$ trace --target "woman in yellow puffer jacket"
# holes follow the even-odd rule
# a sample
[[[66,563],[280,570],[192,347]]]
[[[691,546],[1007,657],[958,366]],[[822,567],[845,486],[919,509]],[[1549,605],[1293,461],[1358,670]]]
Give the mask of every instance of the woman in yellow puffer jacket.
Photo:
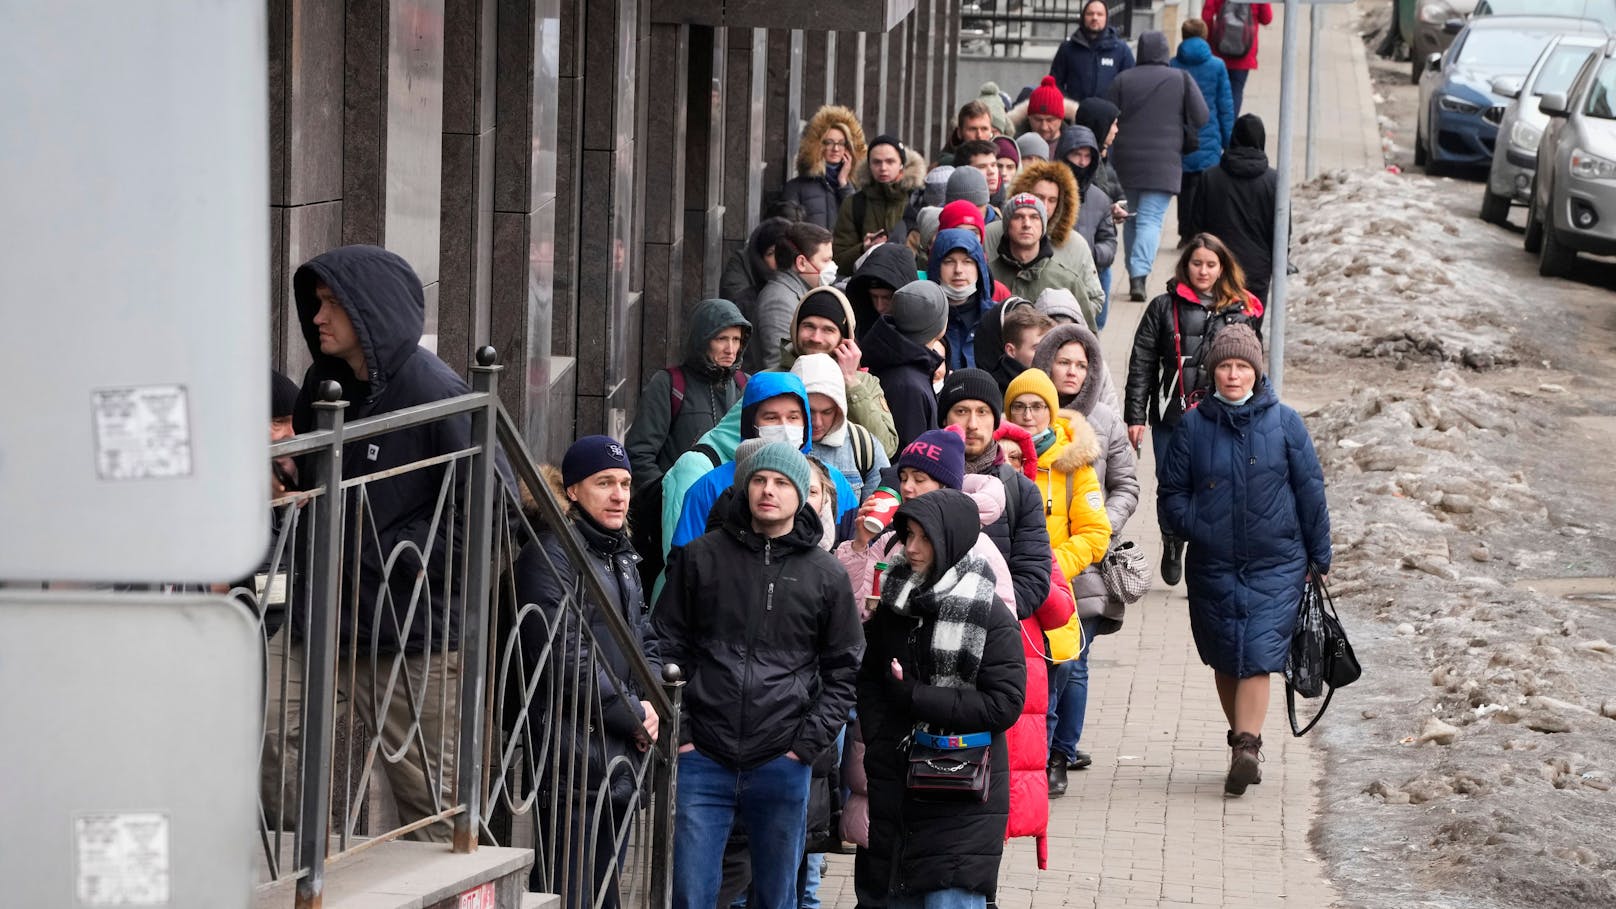
[[[1005,417],[1030,432],[1037,455],[1037,484],[1044,499],[1047,526],[1055,558],[1067,578],[1076,578],[1105,554],[1113,531],[1105,509],[1105,495],[1093,465],[1103,452],[1097,436],[1081,413],[1074,410],[1059,411],[1057,389],[1048,374],[1035,367],[1019,373],[1006,388]],[[1079,761],[1074,744],[1053,743],[1047,766],[1051,798],[1065,793],[1068,769]],[[1060,694],[1051,684],[1051,714]]]

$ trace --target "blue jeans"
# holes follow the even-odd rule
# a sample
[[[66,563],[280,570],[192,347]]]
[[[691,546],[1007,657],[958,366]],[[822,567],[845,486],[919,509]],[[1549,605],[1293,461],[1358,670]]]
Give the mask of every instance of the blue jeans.
[[[1172,197],[1172,193],[1150,190],[1124,189],[1125,193],[1137,214],[1123,222],[1124,238],[1127,251],[1127,267],[1130,278],[1147,277],[1151,272],[1157,252],[1162,226]]]
[[[809,853],[804,856],[798,879],[800,896],[799,905],[800,909],[821,909],[821,902],[818,896],[818,891],[825,867],[826,858],[824,853]]]
[[[886,903],[887,909],[983,909],[986,905],[986,897],[981,894],[959,888],[950,888],[917,895],[897,895],[889,896]]]
[[[1159,479],[1161,469],[1172,438],[1173,430],[1163,424],[1148,426],[1147,433],[1150,438],[1153,450],[1156,474]]]
[[[1098,616],[1080,619],[1086,645],[1079,659],[1060,664],[1049,676],[1049,699],[1048,730],[1051,759],[1058,755],[1070,762],[1074,757],[1083,731],[1087,697],[1089,653],[1100,621]]]
[[[1240,115],[1242,106],[1244,89],[1251,70],[1229,68],[1228,72],[1233,102],[1233,111],[1236,118]]]
[[[721,886],[724,848],[737,813],[746,823],[752,870],[752,909],[798,909],[797,872],[803,855],[811,768],[783,755],[751,770],[732,771],[695,750],[680,755],[676,810],[673,903],[674,909],[714,909]]]
[[[1096,318],[1096,330],[1104,329],[1107,320],[1112,279],[1111,267],[1099,271],[1099,279],[1104,295],[1101,309]]]

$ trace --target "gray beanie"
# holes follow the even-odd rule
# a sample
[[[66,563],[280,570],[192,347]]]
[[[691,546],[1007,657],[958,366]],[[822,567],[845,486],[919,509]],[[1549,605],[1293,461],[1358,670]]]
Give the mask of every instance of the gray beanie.
[[[948,302],[940,285],[928,280],[917,280],[898,289],[894,294],[889,314],[899,332],[919,346],[924,346],[942,335],[947,326],[948,312]]]
[[[947,182],[946,201],[951,202],[964,199],[980,207],[989,205],[989,193],[986,178],[980,171],[973,167],[956,167]]]
[[[769,470],[780,473],[792,482],[799,495],[799,509],[808,502],[808,494],[811,481],[810,468],[804,454],[785,442],[772,442],[764,445],[749,458],[743,470],[739,464],[735,475],[735,487],[738,495],[744,495],[753,475],[760,471]]]
[[[947,198],[946,194],[949,180],[955,169],[952,165],[939,165],[927,173],[923,193],[923,205],[940,207],[946,203]]]
[[[1047,160],[1051,159],[1049,144],[1039,135],[1033,132],[1026,132],[1016,138],[1015,141],[1024,163],[1030,158],[1036,157]]]
[[[769,442],[761,438],[751,438],[742,441],[736,448],[734,458],[737,473],[744,471],[750,458]]]
[[[1037,310],[1053,318],[1065,318],[1071,323],[1086,324],[1085,314],[1072,291],[1062,287],[1051,287],[1040,292],[1034,303]]]
[[[921,209],[918,214],[916,228],[919,233],[921,242],[925,249],[929,250],[940,228],[941,207],[928,206]]]

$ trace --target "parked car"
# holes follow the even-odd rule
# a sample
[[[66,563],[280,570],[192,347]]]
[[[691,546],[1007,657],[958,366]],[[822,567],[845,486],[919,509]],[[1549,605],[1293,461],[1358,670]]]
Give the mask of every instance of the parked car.
[[[1517,15],[1548,16],[1592,19],[1600,22],[1608,29],[1616,31],[1616,0],[1481,0],[1473,6],[1472,19],[1493,15]]]
[[[1410,51],[1410,82],[1418,84],[1432,54],[1439,54],[1450,45],[1477,4],[1477,0],[1398,0],[1399,33],[1404,36]]]
[[[1560,34],[1590,34],[1603,37],[1606,29],[1596,21],[1556,17],[1490,16],[1468,22],[1445,53],[1429,57],[1427,69],[1420,81],[1419,104],[1416,115],[1415,163],[1426,167],[1427,173],[1451,165],[1489,165],[1507,99],[1492,92],[1492,80],[1505,76],[1524,77],[1550,39]]]
[[[1501,225],[1507,223],[1511,204],[1525,204],[1529,199],[1536,162],[1537,146],[1548,117],[1538,109],[1538,99],[1546,93],[1565,93],[1586,60],[1604,46],[1605,40],[1581,34],[1552,37],[1524,79],[1506,76],[1492,80],[1493,93],[1510,99],[1500,121],[1487,183],[1484,187],[1480,215],[1482,220]]]
[[[1616,254],[1616,42],[1608,43],[1585,62],[1566,93],[1547,93],[1540,99],[1540,110],[1550,118],[1538,146],[1535,175],[1528,213],[1525,244],[1528,251],[1540,253],[1540,273],[1547,276],[1565,275],[1571,270],[1578,252],[1606,255]]]

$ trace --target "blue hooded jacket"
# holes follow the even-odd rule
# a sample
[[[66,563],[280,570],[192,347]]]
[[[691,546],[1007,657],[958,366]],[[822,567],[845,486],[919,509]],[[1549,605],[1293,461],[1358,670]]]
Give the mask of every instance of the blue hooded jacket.
[[[1199,88],[1209,110],[1208,120],[1198,133],[1199,145],[1196,151],[1183,157],[1183,170],[1187,173],[1198,173],[1216,165],[1230,142],[1235,119],[1232,91],[1226,63],[1214,55],[1206,39],[1196,37],[1183,41],[1169,66],[1188,72]]]
[[[681,511],[669,544],[670,548],[684,546],[706,532],[710,511],[724,491],[734,484],[735,467],[733,445],[725,455],[725,462],[710,469],[690,486],[683,498]],[[751,438],[757,435],[755,426],[742,426],[749,415],[748,411],[767,399],[789,394],[797,396],[802,403],[804,416],[804,438],[801,449],[805,455],[812,452],[812,435],[809,419],[811,410],[804,384],[797,375],[787,372],[764,372],[752,377],[737,410],[733,410],[740,439]],[[837,487],[838,519],[849,509],[857,506],[852,490],[839,470],[830,470],[830,474]]]
[[[962,228],[952,228],[938,233],[932,246],[927,272],[928,278],[941,286],[940,264],[949,253],[961,249],[967,251],[976,262],[979,274],[977,291],[964,304],[950,304],[945,339],[948,350],[950,370],[975,366],[974,338],[983,314],[994,306],[992,291],[992,278],[982,244],[974,230]]]
[[[1079,100],[1095,96],[1104,96],[1115,77],[1135,65],[1134,55],[1115,27],[1109,25],[1091,40],[1080,27],[1060,45],[1052,61],[1050,72],[1067,99]]]
[[[1331,563],[1330,523],[1321,466],[1302,418],[1280,402],[1266,379],[1261,379],[1249,402],[1237,407],[1212,396],[1185,415],[1174,432],[1159,472],[1158,509],[1162,530],[1189,541],[1184,571],[1192,628],[1200,658],[1217,672],[1238,678],[1283,671],[1309,561],[1327,574]]]

